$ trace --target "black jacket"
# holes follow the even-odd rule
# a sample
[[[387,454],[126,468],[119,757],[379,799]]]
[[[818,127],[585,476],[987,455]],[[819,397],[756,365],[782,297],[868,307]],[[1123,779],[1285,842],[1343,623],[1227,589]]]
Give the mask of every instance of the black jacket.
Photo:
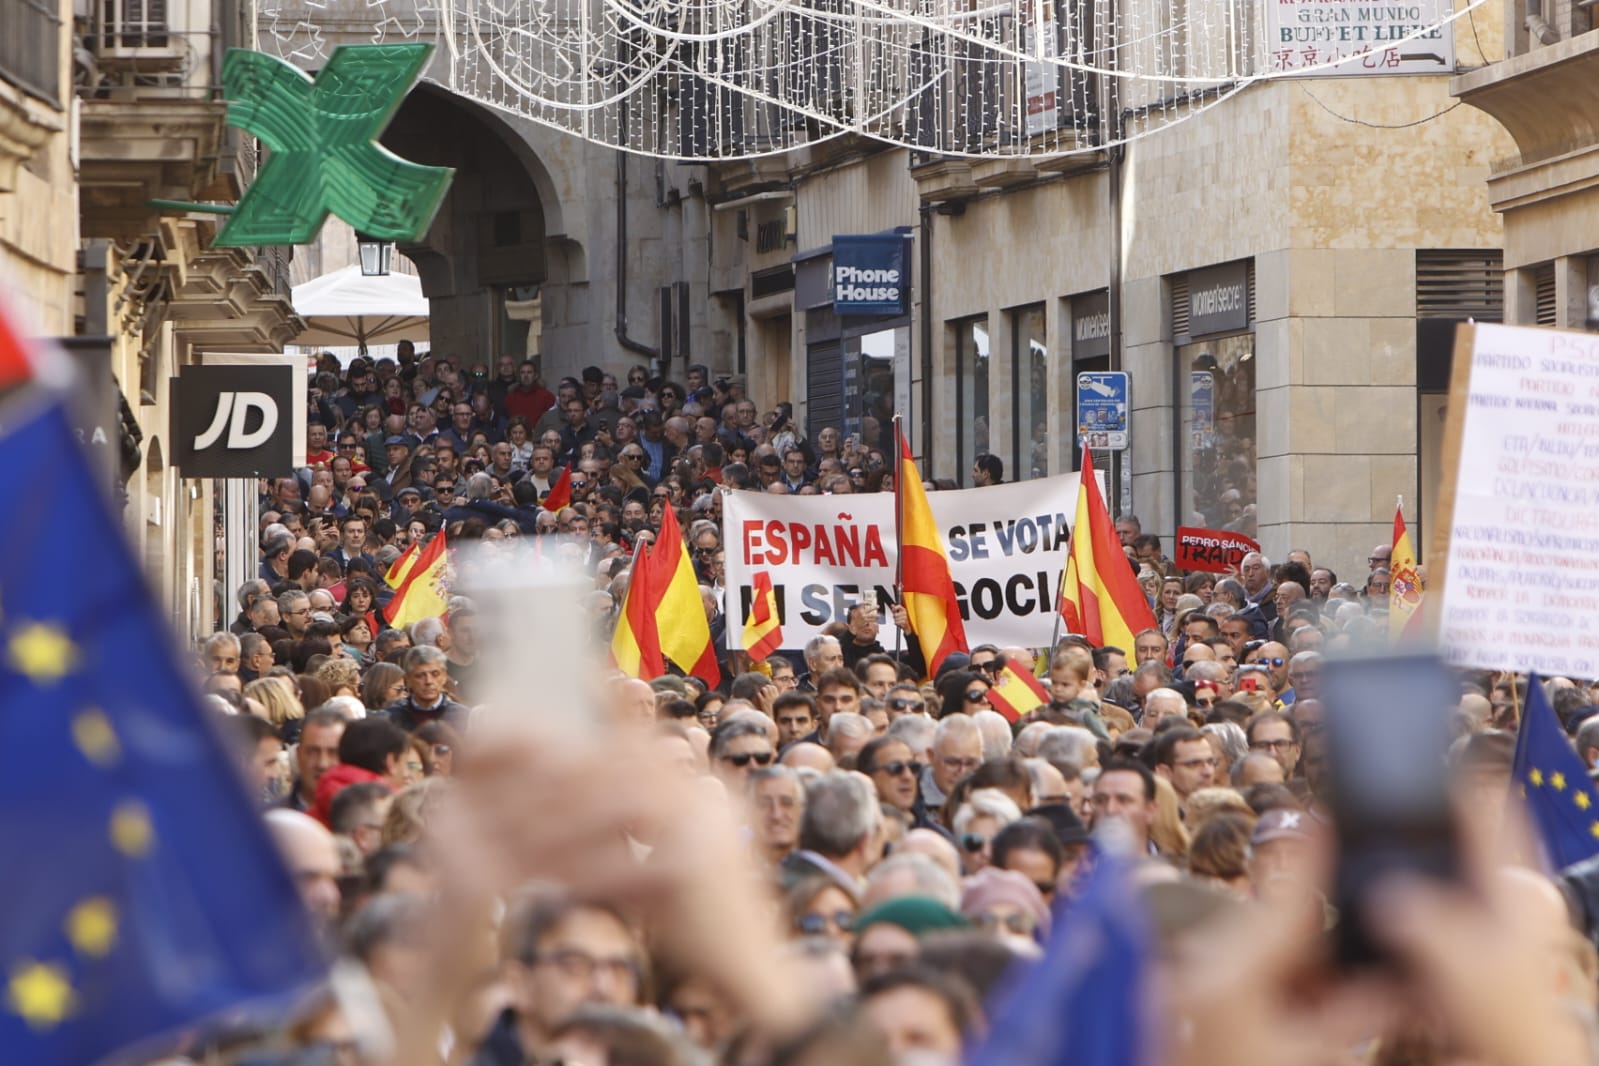
[[[384,716],[409,734],[428,722],[442,720],[457,730],[464,728],[469,711],[467,707],[446,697],[437,708],[426,710],[417,707],[409,697],[395,702],[384,709]]]

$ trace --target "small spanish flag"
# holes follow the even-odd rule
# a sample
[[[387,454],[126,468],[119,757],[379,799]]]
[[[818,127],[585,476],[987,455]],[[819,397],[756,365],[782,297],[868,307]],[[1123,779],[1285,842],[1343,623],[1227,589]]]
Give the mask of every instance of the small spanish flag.
[[[1419,635],[1421,612],[1424,596],[1424,590],[1416,558],[1403,513],[1402,497],[1396,508],[1390,564],[1389,620],[1390,638],[1395,641]]]
[[[761,570],[755,572],[753,580],[753,598],[750,611],[744,627],[743,645],[752,660],[758,662],[763,661],[782,645],[782,632],[777,603],[769,571]]]
[[[988,694],[990,706],[1013,724],[1038,707],[1050,703],[1050,695],[1041,680],[1028,671],[1018,670],[1013,664],[1007,663],[997,677]]]
[[[421,548],[421,540],[416,540],[401,556],[396,559],[384,576],[384,580],[391,588],[398,589],[404,584],[406,577],[415,563]]]
[[[571,505],[572,487],[571,463],[564,466],[562,472],[550,489],[541,505],[544,509],[553,513]]]
[[[384,616],[391,626],[400,628],[426,618],[443,616],[448,610],[449,580],[449,563],[445,533],[442,529],[428,543],[418,556],[406,575],[403,583],[384,610]]]

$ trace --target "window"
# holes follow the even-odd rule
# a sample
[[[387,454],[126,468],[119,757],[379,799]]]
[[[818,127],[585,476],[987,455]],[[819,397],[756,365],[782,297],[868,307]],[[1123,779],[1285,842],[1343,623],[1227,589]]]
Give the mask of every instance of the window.
[[[1048,430],[1046,318],[1044,304],[1037,304],[1011,311],[1013,409],[1012,414],[1013,437],[1009,479],[1019,481],[1047,475],[1049,446]]]
[[[886,458],[892,455],[893,430],[892,421],[896,404],[896,370],[902,362],[908,365],[910,326],[899,326],[847,338],[844,343],[845,407],[844,425],[847,433],[856,435],[869,447],[883,451]]]
[[[1179,421],[1177,447],[1179,459],[1178,524],[1222,529],[1257,536],[1256,366],[1253,335],[1255,288],[1253,262],[1240,261],[1192,271],[1172,281],[1175,377]]]
[[[1176,347],[1183,433],[1180,524],[1203,526],[1256,535],[1256,370],[1253,333],[1220,338],[1209,338]]]
[[[977,455],[991,450],[989,428],[989,335],[986,318],[975,318],[956,323],[957,468],[964,477]]]

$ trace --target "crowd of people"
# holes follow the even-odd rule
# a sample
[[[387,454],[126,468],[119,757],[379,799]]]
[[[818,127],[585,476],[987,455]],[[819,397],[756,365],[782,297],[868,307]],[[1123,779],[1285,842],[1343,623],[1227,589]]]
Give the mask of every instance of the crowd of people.
[[[693,677],[629,678],[595,664],[548,662],[528,646],[507,664],[485,653],[494,612],[458,594],[445,615],[395,629],[385,619],[389,570],[407,548],[444,532],[463,572],[480,559],[536,559],[582,576],[582,618],[600,646],[620,609],[634,550],[673,508],[691,554],[714,638],[744,624],[724,594],[721,490],[808,494],[890,490],[894,450],[874,418],[856,435],[802,433],[786,403],[762,413],[737,380],[691,366],[682,385],[636,365],[617,375],[594,367],[547,390],[534,363],[460,364],[402,349],[398,360],[317,366],[305,469],[262,484],[259,577],[237,590],[237,617],[203,646],[204,688],[330,952],[359,963],[378,993],[371,1011],[328,993],[276,1037],[289,1063],[952,1064],[982,1053],[1008,991],[1027,980],[1102,856],[1114,850],[1133,864],[1128,906],[1147,913],[1152,939],[1142,1020],[1156,1062],[1201,1065],[1587,1063],[1599,1058],[1599,957],[1510,803],[1512,746],[1527,682],[1491,673],[1462,674],[1449,765],[1473,888],[1383,883],[1377,935],[1392,965],[1357,975],[1330,966],[1328,755],[1320,680],[1328,656],[1385,646],[1388,545],[1375,548],[1359,581],[1346,581],[1299,550],[1278,564],[1252,553],[1230,574],[1181,574],[1132,515],[1116,528],[1158,622],[1124,648],[1067,634],[1050,649],[973,647],[928,670],[916,643],[891,654],[879,627],[908,622],[898,605],[860,606],[801,651],[756,662],[724,650],[718,687]],[[511,689],[536,708],[553,672],[590,672],[593,729],[497,728],[484,703]],[[1590,766],[1599,760],[1599,690],[1553,678],[1554,703]],[[1049,701],[1012,722],[988,696],[1008,670],[1039,677]],[[1096,1064],[1101,1033],[1067,1032],[1065,1060]],[[979,487],[1004,479],[1000,460],[980,455],[970,476]],[[570,467],[570,500],[542,507]]]

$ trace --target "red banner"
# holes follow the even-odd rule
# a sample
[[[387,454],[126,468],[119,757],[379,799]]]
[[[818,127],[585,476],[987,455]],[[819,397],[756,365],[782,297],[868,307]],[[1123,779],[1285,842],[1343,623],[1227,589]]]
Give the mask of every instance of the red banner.
[[[1247,553],[1260,551],[1258,543],[1244,535],[1227,531],[1194,527],[1179,527],[1174,561],[1177,567],[1184,570],[1223,573],[1236,568]]]

